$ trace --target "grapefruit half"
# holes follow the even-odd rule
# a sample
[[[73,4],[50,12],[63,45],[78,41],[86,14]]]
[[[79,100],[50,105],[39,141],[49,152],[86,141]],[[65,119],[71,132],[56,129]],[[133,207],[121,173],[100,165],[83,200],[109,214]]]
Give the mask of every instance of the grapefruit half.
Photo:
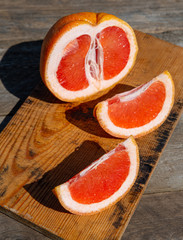
[[[144,135],[154,130],[160,126],[166,119],[170,112],[174,102],[174,85],[170,72],[166,71],[161,74],[153,79],[149,82],[136,88],[126,92],[118,94],[111,98],[97,104],[94,110],[94,114],[102,128],[111,135],[116,137],[125,138],[129,137],[131,134],[135,137],[139,137]]]
[[[94,99],[104,94],[117,84],[120,80],[126,76],[134,65],[138,49],[135,35],[133,29],[124,21],[112,15],[103,13],[95,13],[87,12],[85,13],[79,13],[70,15],[62,18],[56,22],[46,35],[42,45],[40,63],[40,71],[42,79],[50,91],[59,99],[70,102],[83,101]]]
[[[137,145],[133,137],[129,137],[127,140],[119,144],[116,148],[105,154],[82,171],[65,183],[60,185],[56,187],[53,191],[65,209],[75,214],[81,215],[92,214],[99,212],[103,210],[112,205],[121,199],[130,189],[136,180],[139,168],[139,154]]]

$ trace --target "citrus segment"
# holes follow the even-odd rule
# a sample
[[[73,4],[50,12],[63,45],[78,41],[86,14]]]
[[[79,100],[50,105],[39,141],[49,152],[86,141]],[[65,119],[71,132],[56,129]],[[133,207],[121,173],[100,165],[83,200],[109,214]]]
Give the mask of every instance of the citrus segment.
[[[69,43],[65,48],[64,51],[63,56],[59,64],[57,72],[56,72],[59,83],[66,89],[68,90],[75,91],[79,90],[84,89],[88,87],[88,83],[85,72],[85,58],[90,46],[91,39],[90,36],[86,35],[82,35]]]
[[[120,101],[120,95],[117,99],[116,97],[116,102],[114,102],[108,101],[108,114],[110,119],[113,123],[116,126],[124,128],[133,128],[142,126],[148,123],[157,117],[157,116],[160,112],[163,106],[165,99],[165,87],[163,83],[159,81],[158,81],[151,84],[146,91],[142,92],[139,96],[137,95],[134,99],[125,101]]]
[[[58,198],[61,204],[68,210],[73,213],[82,215],[83,214],[92,214],[100,211],[110,206],[122,198],[130,189],[134,183],[136,179],[138,173],[139,167],[139,157],[138,148],[136,143],[133,137],[131,137],[125,141],[126,142],[121,143],[114,149],[104,155],[82,171],[65,183],[58,186],[53,190],[55,194]]]
[[[103,50],[103,53],[104,57],[103,62],[104,80],[106,80],[110,79],[114,77],[122,71],[126,65],[128,61],[130,52],[130,44],[126,35],[125,31],[118,27],[109,27],[104,29],[100,34],[100,42],[102,46]]]
[[[114,136],[124,138],[132,135],[136,137],[142,136],[152,131],[160,126],[166,119],[172,108],[174,100],[174,84],[170,74],[167,70],[161,74],[149,82],[134,89],[130,91],[123,93],[117,95],[112,98],[102,102],[98,104],[95,108],[95,114],[101,126],[105,131]]]
[[[80,177],[76,182],[72,182],[69,187],[70,192],[72,198],[76,201],[80,203],[87,204],[96,203],[108,198],[117,191],[126,179],[129,173],[130,162],[128,154],[125,150],[115,152],[113,155],[112,155],[105,161],[96,167],[93,168],[83,176]]]
[[[44,39],[41,51],[40,68],[41,77],[46,85],[53,94],[60,99],[66,101],[73,102],[77,101],[82,102],[96,98],[106,93],[120,81],[129,73],[135,62],[138,49],[135,35],[133,29],[124,21],[112,15],[101,13],[97,14],[93,13],[79,13],[64,17],[54,24]]]

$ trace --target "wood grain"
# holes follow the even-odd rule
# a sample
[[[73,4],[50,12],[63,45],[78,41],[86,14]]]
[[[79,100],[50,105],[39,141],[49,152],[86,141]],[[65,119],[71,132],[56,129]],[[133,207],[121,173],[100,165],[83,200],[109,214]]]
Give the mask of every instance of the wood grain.
[[[25,225],[20,223],[20,222],[14,220],[4,214],[1,213],[0,218],[0,239],[3,240],[42,240],[47,240],[51,239],[47,237],[38,232],[33,230]]]
[[[83,11],[104,12],[109,12],[125,20],[128,20],[129,24],[138,29],[149,33],[162,32],[165,28],[166,31],[177,30],[182,30],[182,16],[183,2],[178,0],[164,1],[155,0],[153,1],[139,1],[138,3],[134,0],[132,0],[129,7],[129,0],[120,0],[111,2],[110,0],[101,0],[100,2],[97,0],[90,1],[86,0],[74,1],[56,1],[58,0],[50,1],[22,1],[24,0],[14,1],[9,0],[7,1],[1,1],[0,6],[1,17],[0,28],[1,29],[0,34],[5,32],[7,34],[2,35],[2,39],[11,39],[12,37],[16,38],[22,36],[26,38],[32,39],[33,36],[39,39],[41,33],[46,33],[53,23],[59,18],[69,14]]]
[[[47,1],[8,0],[4,1],[0,1],[0,58],[4,60],[0,64],[0,76],[3,84],[0,84],[0,120],[4,119],[0,127],[0,131],[5,127],[30,92],[32,82],[36,79],[38,75],[28,67],[27,69],[21,60],[21,56],[25,59],[27,64],[29,64],[29,58],[34,65],[34,69],[38,69],[38,58],[36,57],[40,44],[37,48],[30,42],[35,42],[40,39],[42,40],[51,25],[59,18],[64,15],[79,11],[102,11],[114,14],[130,23],[135,28],[175,44],[183,47],[183,32],[182,17],[183,1],[175,0],[164,1],[156,0],[147,1],[143,0],[136,1],[136,0],[129,1],[125,0],[109,1],[92,1],[88,0],[72,1],[59,0]],[[166,207],[159,209],[159,204],[157,199],[154,211],[158,210],[165,214],[172,209],[177,209],[182,203],[181,199],[176,197],[179,195],[179,189],[182,189],[182,145],[183,139],[182,122],[183,118],[181,118],[161,158],[144,194],[148,194],[156,192],[164,192],[159,199],[166,199],[170,197],[164,191],[173,191],[171,200],[165,205]],[[145,230],[147,239],[153,238],[158,240],[167,238],[172,235],[171,240],[181,239],[183,236],[180,232],[180,222],[174,213],[170,222],[171,227],[167,227],[167,221],[159,221],[162,231],[149,219],[143,227],[144,223],[142,217],[148,212],[143,208],[144,200],[139,209],[138,214],[135,214],[127,229],[128,233],[127,238],[124,234],[125,239],[131,240],[133,235],[132,227],[137,229],[140,225],[139,238],[143,236]],[[1,224],[0,233],[2,240],[5,240],[7,236],[12,240],[19,239],[25,240],[30,239],[42,239],[41,235],[27,227],[17,223],[16,221],[7,217],[0,213]],[[150,207],[152,202],[154,202],[154,195],[149,195],[148,202]],[[27,54],[27,47],[32,48],[33,57],[30,59],[31,55]],[[7,86],[6,82],[9,82],[11,75],[14,80],[12,85]],[[21,65],[25,76],[19,84],[19,78],[22,78]],[[5,78],[7,73],[13,71],[14,75],[9,74],[9,78]],[[33,78],[28,78],[30,73]],[[180,234],[176,238],[176,232]],[[19,45],[18,49],[15,45]],[[13,49],[9,52],[9,48]],[[4,236],[4,228],[6,232]],[[23,89],[21,85],[24,85]]]
[[[143,196],[136,210],[132,219],[123,236],[122,240],[128,240],[132,239],[139,240],[145,239],[150,240],[159,239],[174,240],[178,240],[182,239],[183,227],[182,223],[183,221],[183,201],[182,203],[183,195],[183,190],[178,192],[171,192],[146,195]]]
[[[0,77],[2,81],[0,85],[0,116],[8,115],[17,102],[20,107],[19,98],[23,102],[38,81],[40,80],[38,68],[39,62],[39,57],[41,42],[48,30],[53,24],[59,18],[72,13],[83,11],[89,11],[91,7],[93,11],[100,12],[107,12],[115,15],[127,21],[132,27],[147,33],[155,34],[155,36],[183,47],[183,32],[182,17],[183,1],[175,0],[166,1],[152,0],[147,2],[143,0],[138,1],[134,0],[129,1],[127,0],[108,1],[104,0],[99,1],[95,0],[66,1],[64,0],[60,1],[56,0],[51,1],[43,1],[8,0],[4,1],[0,1],[0,56],[2,60],[0,64]],[[17,80],[21,81],[16,84]]]
[[[158,161],[158,166],[154,172],[148,185],[146,189],[145,194],[160,193],[169,192],[173,191],[175,195],[179,195],[179,191],[183,190],[183,166],[182,162],[183,160],[182,156],[183,150],[183,114],[177,125],[165,150],[161,156],[159,163]],[[175,192],[178,191],[177,193]]]
[[[1,210],[15,218],[50,236],[57,238],[59,236],[64,239],[119,239],[124,231],[132,215],[165,146],[178,121],[183,104],[182,79],[183,70],[181,64],[183,60],[183,51],[181,48],[155,38],[149,35],[136,31],[137,38],[140,50],[136,64],[132,71],[126,79],[103,98],[83,104],[74,104],[61,102],[52,96],[52,95],[41,82],[27,99],[1,134],[0,141],[1,160],[0,197]],[[176,88],[175,101],[174,107],[165,123],[157,130],[137,140],[140,151],[140,171],[137,180],[128,195],[114,206],[101,213],[91,216],[76,216],[69,213],[61,207],[51,191],[55,186],[64,182],[74,175],[90,163],[117,145],[122,140],[111,137],[101,129],[92,114],[93,109],[96,103],[102,99],[107,98],[117,93],[139,85],[149,80],[166,69],[168,69],[173,76]]]
[[[183,215],[182,211],[183,207],[182,202],[183,192],[179,190],[179,192],[159,193],[147,195],[143,195],[139,204],[123,236],[122,240],[128,240],[132,239],[139,240],[146,239],[151,240],[158,239],[177,240],[181,239],[183,230]],[[24,240],[22,239],[41,240],[46,240],[51,239],[43,235],[12,219],[3,214],[0,215],[1,233],[1,239],[3,240],[8,239],[15,240],[19,239]],[[153,230],[156,229],[156,231]]]

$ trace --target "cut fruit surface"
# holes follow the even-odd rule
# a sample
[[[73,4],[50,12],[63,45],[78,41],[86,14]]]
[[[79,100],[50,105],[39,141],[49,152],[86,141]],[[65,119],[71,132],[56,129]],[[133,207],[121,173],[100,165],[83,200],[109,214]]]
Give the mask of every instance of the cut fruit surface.
[[[66,89],[72,91],[76,91],[87,88],[89,84],[88,83],[85,73],[85,58],[90,46],[91,38],[87,35],[83,35],[74,40],[66,46],[65,51],[61,60],[58,67],[56,74],[58,80],[61,86]]]
[[[134,137],[138,137],[146,134],[152,131],[161,125],[166,119],[173,105],[174,99],[174,84],[171,76],[167,70],[149,82],[134,89],[130,91],[124,93],[118,94],[112,98],[102,102],[98,104],[95,108],[95,114],[100,124],[105,131],[114,136],[124,138],[133,135]]]
[[[85,214],[93,214],[102,210],[110,206],[115,203],[123,197],[130,189],[134,183],[136,179],[138,173],[139,167],[139,157],[138,148],[136,143],[133,137],[129,137],[125,142],[121,143],[114,149],[104,155],[82,171],[65,183],[58,186],[54,189],[54,193],[58,198],[61,204],[68,210],[73,213],[82,215]]]
[[[124,21],[112,15],[101,13],[80,13],[70,15],[61,19],[50,29],[43,42],[41,53],[40,66],[40,70],[41,76],[46,85],[55,96],[62,100],[71,102],[78,101],[84,101],[96,98],[104,94],[117,84],[120,80],[126,76],[134,65],[138,49],[135,35],[133,29]]]
[[[103,30],[100,34],[100,38],[99,38],[103,51],[103,72],[104,70],[103,77],[105,81],[114,77],[122,71],[125,67],[128,61],[130,52],[130,45],[126,34],[121,28],[112,26],[114,27],[109,27]]]

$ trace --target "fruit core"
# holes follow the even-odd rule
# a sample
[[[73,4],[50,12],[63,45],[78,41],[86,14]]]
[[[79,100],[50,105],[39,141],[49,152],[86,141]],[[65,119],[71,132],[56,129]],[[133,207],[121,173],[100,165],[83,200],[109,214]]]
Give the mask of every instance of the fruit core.
[[[125,31],[120,28],[115,26],[111,26],[104,29],[100,32],[96,34],[95,38],[93,39],[87,34],[80,36],[69,43],[65,48],[61,59],[56,72],[57,79],[61,86],[68,90],[75,91],[83,90],[89,86],[88,76],[98,81],[111,79],[118,75],[125,67],[128,61],[130,52],[130,45]]]
[[[116,126],[124,128],[133,128],[142,126],[146,124],[147,124],[154,119],[155,119],[162,109],[165,100],[166,94],[166,90],[164,85],[161,81],[157,81],[153,83],[152,83],[145,91],[138,95],[134,98],[128,101],[124,101],[120,100],[120,97],[116,97],[109,100],[108,103],[108,114],[110,119]]]
[[[90,169],[89,171],[82,175],[78,174],[70,181],[69,188],[71,196],[74,200],[80,203],[85,204],[97,203],[108,198],[116,192],[122,185],[126,179],[129,173],[130,167],[130,161],[128,153],[125,149],[125,147],[118,147],[114,153],[101,163]]]

